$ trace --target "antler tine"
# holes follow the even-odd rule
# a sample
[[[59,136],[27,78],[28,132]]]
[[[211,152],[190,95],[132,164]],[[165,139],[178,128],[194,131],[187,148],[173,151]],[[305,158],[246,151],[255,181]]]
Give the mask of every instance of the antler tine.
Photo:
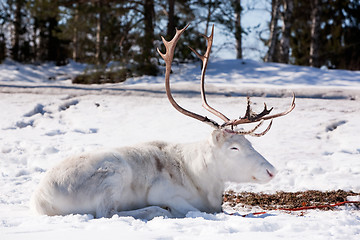
[[[256,130],[262,125],[264,121],[259,121],[261,122],[257,124],[253,129],[245,131],[246,130],[233,130],[231,131],[237,134],[246,135],[251,134]]]
[[[245,131],[246,130],[232,130],[230,131],[236,134],[244,135],[248,135],[256,137],[259,137],[265,135],[270,129],[272,125],[272,119],[268,126],[263,132],[259,133],[253,133],[263,124],[264,120],[261,120],[253,129]]]
[[[210,106],[207,102],[205,92],[205,85],[204,87],[205,79],[205,74],[210,54],[213,41],[214,28],[213,24],[212,29],[210,36],[202,35],[206,40],[207,42],[207,47],[206,51],[204,55],[199,54],[196,50],[189,46],[189,47],[201,60],[203,62],[201,76],[201,87],[202,105],[205,109],[221,119],[225,122],[227,122],[231,120],[228,118],[223,114]]]
[[[161,37],[164,45],[166,49],[166,53],[164,54],[157,48],[158,53],[160,54],[163,59],[164,59],[165,63],[170,62],[169,68],[170,67],[171,69],[171,64],[173,59],[174,53],[175,48],[178,41],[182,33],[187,29],[190,24],[187,24],[184,28],[179,30],[176,27],[176,31],[175,35],[171,41],[166,41],[164,37],[162,35]],[[167,67],[168,67],[167,63],[166,66]]]
[[[259,133],[254,133],[254,132],[249,134],[250,136],[259,137],[260,137],[266,134],[270,129],[272,125],[273,120],[271,120],[268,126],[263,132]]]
[[[263,120],[267,120],[272,119],[286,115],[292,111],[295,107],[295,95],[293,92],[293,97],[292,102],[288,110],[285,111],[280,113],[268,116],[265,116],[269,114],[272,109],[267,110],[266,105],[266,103],[264,109],[261,113],[249,118],[247,115],[248,113],[248,109],[245,117],[239,119],[234,121],[230,121],[224,124],[223,125],[222,127],[231,125],[232,126],[236,126],[236,125],[249,123],[256,122]],[[248,102],[248,106],[249,108],[249,104]]]
[[[176,29],[176,33],[172,40],[170,41],[166,41],[163,36],[162,39],[166,49],[166,53],[165,54],[160,51],[158,47],[157,50],[160,55],[164,60],[166,65],[165,79],[165,83],[167,96],[170,102],[175,109],[181,113],[185,115],[196,119],[206,123],[213,127],[217,129],[219,128],[219,124],[205,116],[202,116],[193,112],[187,110],[183,108],[176,102],[172,96],[170,85],[170,80],[171,66],[173,59],[175,48],[178,41],[182,33],[186,30],[189,25],[188,23],[184,28],[180,30]]]

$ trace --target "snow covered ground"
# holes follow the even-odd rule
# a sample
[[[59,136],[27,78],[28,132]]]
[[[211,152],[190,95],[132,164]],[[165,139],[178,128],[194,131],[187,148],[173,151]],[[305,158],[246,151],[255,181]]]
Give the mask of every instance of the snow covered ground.
[[[207,138],[213,129],[204,124],[181,115],[171,107],[164,93],[163,77],[143,77],[130,80],[123,84],[95,85],[87,86],[71,84],[71,77],[81,72],[86,66],[74,63],[64,67],[57,67],[50,64],[35,66],[23,65],[7,60],[0,68],[0,239],[63,239],[69,237],[87,239],[111,238],[136,239],[235,239],[255,237],[291,239],[360,239],[360,212],[349,206],[340,207],[338,211],[307,211],[304,216],[276,211],[271,211],[264,215],[242,217],[220,213],[215,215],[195,212],[190,212],[185,219],[170,219],[156,218],[147,222],[127,217],[114,216],[110,219],[94,219],[91,215],[47,216],[34,216],[29,209],[29,198],[46,171],[67,156],[86,151],[127,145],[154,140],[162,140],[174,142],[190,142]],[[360,140],[358,134],[360,130],[360,72],[336,70],[326,70],[278,64],[265,64],[252,61],[216,60],[209,64],[207,78],[208,102],[232,118],[245,114],[246,95],[254,96],[252,100],[255,110],[261,110],[263,102],[275,107],[274,112],[286,110],[290,103],[292,90],[297,95],[296,108],[291,114],[275,120],[269,133],[260,138],[247,137],[258,151],[277,168],[278,174],[274,180],[264,185],[228,183],[228,190],[264,192],[311,190],[350,190],[360,193]],[[200,65],[174,66],[172,80],[176,98],[180,105],[208,116],[201,107],[198,82],[200,70]],[[359,196],[351,200],[360,200]]]

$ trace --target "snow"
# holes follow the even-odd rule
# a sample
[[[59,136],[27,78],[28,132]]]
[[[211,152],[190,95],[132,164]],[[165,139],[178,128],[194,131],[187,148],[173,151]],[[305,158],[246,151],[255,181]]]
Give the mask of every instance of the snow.
[[[0,107],[1,111],[0,128],[0,239],[63,239],[69,237],[87,239],[112,238],[155,239],[237,239],[244,237],[292,239],[358,239],[360,235],[360,212],[349,206],[343,206],[334,211],[308,210],[305,214],[271,211],[263,215],[251,215],[244,217],[224,213],[212,214],[190,212],[185,219],[166,219],[159,217],[147,222],[127,217],[115,216],[109,219],[94,219],[92,215],[46,216],[36,216],[29,210],[29,199],[44,173],[67,156],[86,151],[123,146],[154,140],[163,140],[173,142],[190,142],[206,139],[211,132],[211,128],[204,124],[181,115],[171,107],[165,95],[162,76],[156,77],[147,76],[131,79],[123,84],[91,85],[71,85],[71,77],[82,72],[87,66],[73,62],[61,68],[52,64],[34,65],[23,65],[7,59],[0,67]],[[251,95],[255,110],[260,111],[264,101],[277,112],[287,109],[291,101],[291,91],[297,95],[295,110],[287,116],[275,119],[271,130],[261,138],[248,138],[259,152],[278,169],[278,173],[274,180],[264,185],[228,183],[227,189],[238,191],[266,192],[312,190],[335,190],[340,189],[360,192],[360,143],[358,133],[360,129],[360,72],[352,71],[319,69],[271,63],[266,64],[248,60],[214,60],[209,64],[207,78],[208,102],[231,118],[245,114],[246,95]],[[194,111],[209,116],[201,106],[198,83],[201,65],[175,65],[171,78],[175,97],[179,104]],[[348,200],[359,201],[359,195]]]

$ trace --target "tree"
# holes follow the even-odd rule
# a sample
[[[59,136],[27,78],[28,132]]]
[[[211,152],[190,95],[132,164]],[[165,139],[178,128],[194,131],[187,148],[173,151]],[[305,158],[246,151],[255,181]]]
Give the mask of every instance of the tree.
[[[283,21],[282,28],[282,34],[280,42],[280,62],[285,63],[289,63],[290,43],[290,38],[292,22],[292,17],[294,5],[293,0],[281,0],[283,1],[282,8],[283,6],[283,11],[281,15],[282,23]]]
[[[6,48],[5,41],[6,43],[5,37],[3,33],[0,33],[0,64],[6,57]]]
[[[313,0],[315,1],[311,1],[311,9],[312,7],[311,14],[311,34],[310,51],[309,56],[310,54],[309,64],[310,66],[315,67],[320,67],[319,57],[319,53],[320,31],[320,20],[321,4],[321,0]]]
[[[102,50],[101,48],[103,43],[102,33],[103,17],[103,2],[101,1],[97,1],[95,4],[97,10],[98,10],[97,14],[96,23],[96,47],[95,45],[96,50],[95,55],[96,63],[99,64],[103,62],[101,58],[101,54]]]
[[[145,0],[143,7],[144,19],[144,28],[143,30],[144,34],[142,38],[141,44],[140,46],[142,50],[141,57],[144,63],[139,65],[143,73],[147,75],[157,75],[157,70],[158,72],[156,65],[152,63],[152,59],[154,56],[154,24],[155,18],[154,1],[152,0]]]
[[[169,37],[171,37],[175,35],[175,12],[174,14],[175,6],[175,0],[167,0],[168,6],[167,17],[168,15],[167,24],[167,32],[166,36]]]
[[[73,60],[78,61],[79,59],[79,48],[78,37],[79,33],[78,32],[78,28],[77,24],[74,24],[73,27],[72,36],[72,46],[73,44],[72,51],[72,56]],[[74,21],[74,23],[78,23],[79,21],[79,10],[77,7],[77,5],[75,5],[74,12],[74,17],[73,15]]]
[[[339,68],[355,70],[360,70],[360,49],[359,51],[360,43],[359,39],[360,33],[360,19],[359,15],[360,9],[360,1],[344,0],[329,0],[329,4],[323,7],[323,11],[325,16],[329,19],[324,22],[323,33],[326,37],[325,43],[323,47],[323,54],[326,59],[325,64],[333,68]]]
[[[0,2],[0,9],[1,7],[2,11],[0,11],[0,64],[6,57],[6,39],[5,35],[6,29],[6,25],[9,21],[10,17],[8,13],[8,7],[6,6],[4,2]]]
[[[293,18],[297,20],[293,22],[291,28],[291,39],[290,43],[292,58],[292,63],[300,65],[308,65],[318,67],[324,65],[330,68],[356,69],[360,69],[360,53],[359,49],[360,43],[358,39],[360,39],[360,17],[358,16],[360,11],[360,2],[349,0],[296,0],[294,3]]]
[[[24,0],[15,0],[14,5],[15,8],[14,13],[14,25],[13,44],[12,49],[11,54],[12,52],[12,58],[17,61],[21,60],[20,59],[20,51],[21,45],[20,47],[21,36],[23,33],[23,26],[22,17],[23,13],[22,13],[24,5]]]
[[[241,59],[243,58],[242,53],[242,36],[241,17],[242,8],[241,5],[241,0],[233,0],[233,6],[235,14],[235,31],[234,36],[235,34],[236,48],[236,53],[237,51],[236,57],[237,59]]]
[[[294,3],[293,15],[293,19],[296,19],[296,21],[293,21],[291,28],[291,36],[290,40],[291,54],[291,63],[298,65],[309,65],[309,60],[311,36],[311,31],[310,33],[311,26],[311,22],[309,21],[311,18],[311,9],[309,8],[311,0],[296,0]]]
[[[65,64],[68,56],[66,49],[65,44],[60,38],[61,30],[59,26],[60,11],[59,8],[59,1],[43,0],[35,0],[32,2],[28,2],[31,3],[29,7],[34,24],[34,42],[38,41],[39,43],[35,45],[38,48],[34,51],[37,53],[35,57],[37,60],[44,61],[54,61],[58,64]]]
[[[276,48],[278,44],[278,35],[279,37],[278,30],[278,25],[280,6],[280,0],[272,0],[271,20],[270,23],[270,31],[268,43],[268,51],[264,59],[265,62],[277,62],[278,60],[277,55]]]
[[[206,10],[204,15],[200,17],[201,21],[205,23],[205,35],[208,35],[208,32],[211,22],[217,24],[217,28],[221,28],[224,35],[228,35],[231,36],[231,39],[235,39],[235,44],[231,41],[231,45],[235,45],[237,59],[242,58],[242,39],[243,29],[241,26],[241,17],[242,11],[241,0],[222,1],[216,0],[210,0],[206,1],[198,1],[199,6],[205,10]]]
[[[165,37],[165,39],[170,40],[174,37],[175,33],[175,28],[182,28],[190,23],[190,25],[186,31],[183,34],[180,40],[181,44],[177,44],[177,49],[174,54],[174,61],[184,62],[198,60],[196,56],[192,54],[190,50],[187,46],[190,46],[197,50],[201,52],[204,48],[205,41],[199,34],[199,32],[203,32],[199,27],[199,23],[203,21],[197,16],[196,10],[198,10],[198,4],[191,0],[164,0],[162,1],[156,1],[158,6],[155,5],[156,22],[160,23],[162,22],[166,22],[166,24],[157,24],[155,30],[155,35],[161,35]],[[159,44],[159,48],[165,51],[163,44]],[[163,28],[166,26],[166,29]]]
[[[347,14],[347,19],[344,30],[344,47],[342,51],[342,62],[339,63],[339,67],[348,69],[353,70],[360,70],[360,40],[359,42],[360,36],[360,18],[359,14],[360,10],[360,1],[350,1],[348,5],[346,10]]]

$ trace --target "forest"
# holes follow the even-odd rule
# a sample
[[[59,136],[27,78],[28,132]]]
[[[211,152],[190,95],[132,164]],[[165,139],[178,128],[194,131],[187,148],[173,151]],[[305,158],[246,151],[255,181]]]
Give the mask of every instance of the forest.
[[[213,0],[92,0],[0,0],[0,63],[7,58],[24,63],[39,63],[52,61],[59,65],[64,65],[71,59],[78,62],[93,64],[103,73],[94,77],[98,79],[106,72],[106,79],[117,82],[133,76],[159,74],[160,59],[156,52],[157,47],[161,48],[160,36],[163,35],[168,40],[174,35],[176,26],[180,28],[191,22],[178,47],[175,58],[180,62],[196,61],[196,56],[191,54],[187,44],[200,52],[205,49],[205,41],[201,34],[208,35],[213,23],[234,40],[228,43],[236,49],[236,58],[243,59],[242,38],[249,30],[242,27],[242,12],[255,10],[250,8],[252,0],[248,0],[246,6],[243,0],[231,0],[227,1]],[[360,70],[360,1],[356,0],[268,0],[267,9],[271,17],[267,23],[268,28],[266,34],[262,33],[257,37],[267,46],[267,52],[263,57],[263,61],[318,67],[324,66],[328,68],[356,70]],[[116,63],[119,68],[115,71],[104,71],[110,63]]]

